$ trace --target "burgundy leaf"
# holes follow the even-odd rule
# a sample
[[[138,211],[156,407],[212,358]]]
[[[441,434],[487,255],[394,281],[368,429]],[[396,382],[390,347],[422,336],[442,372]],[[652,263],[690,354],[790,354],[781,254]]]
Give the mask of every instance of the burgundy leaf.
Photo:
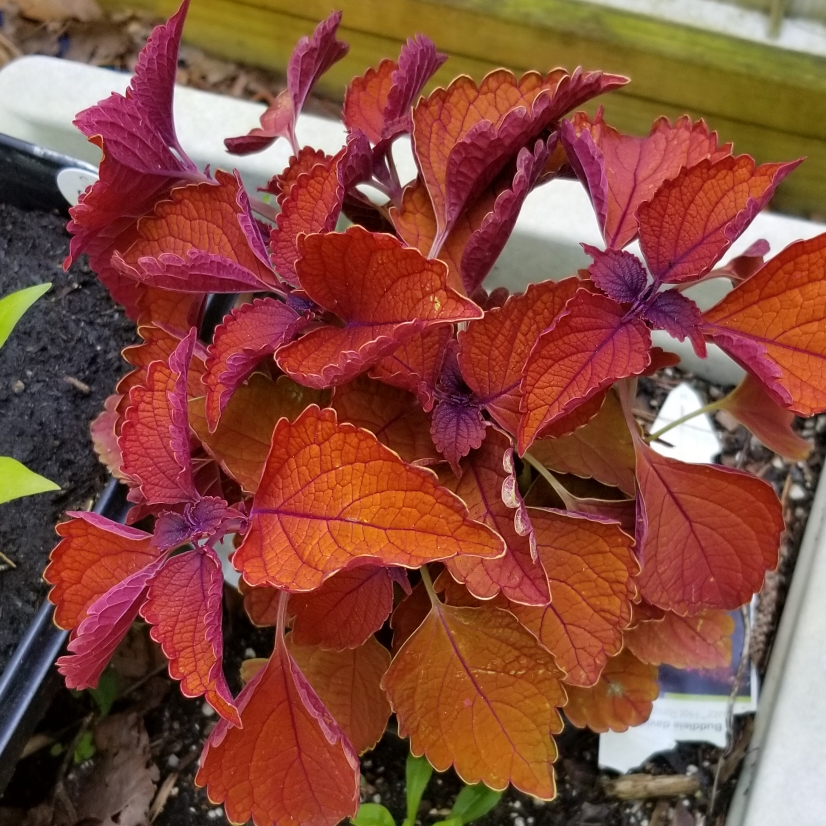
[[[317,81],[331,66],[347,54],[349,46],[335,38],[342,15],[340,11],[330,14],[328,18],[319,24],[310,37],[303,37],[295,47],[287,67],[287,89],[281,92],[261,117],[261,128],[255,128],[246,136],[225,139],[225,146],[230,153],[243,155],[263,150],[272,144],[279,137],[289,138],[295,153],[299,151],[294,131],[296,120],[303,108],[306,98]]]
[[[569,120],[563,120],[559,130],[560,140],[567,158],[577,177],[587,189],[601,229],[605,226],[608,210],[608,182],[603,154],[597,147],[589,130],[584,128],[578,135],[574,125]]]
[[[706,358],[706,346],[702,331],[703,318],[701,312],[694,301],[672,288],[658,293],[651,304],[644,309],[643,316],[657,329],[664,330],[679,341],[690,340],[697,355],[701,358]]]
[[[647,284],[647,274],[640,260],[633,254],[620,250],[610,250],[602,251],[590,245],[582,244],[584,251],[595,260],[588,269],[592,281],[611,298],[621,303],[631,302],[640,297]]]
[[[219,497],[206,496],[193,503],[186,503],[182,512],[166,511],[161,513],[156,522],[152,545],[162,550],[166,550],[178,547],[186,542],[207,538],[226,531],[222,529],[231,521],[239,522],[243,517],[240,512],[228,506],[227,502]]]
[[[473,232],[465,248],[461,263],[461,275],[465,290],[470,295],[479,287],[499,256],[512,232],[525,199],[535,184],[549,156],[548,144],[544,141],[537,141],[532,153],[528,148],[523,148],[517,156],[516,169],[512,187],[501,193],[496,199],[492,212],[487,215],[478,229]]]

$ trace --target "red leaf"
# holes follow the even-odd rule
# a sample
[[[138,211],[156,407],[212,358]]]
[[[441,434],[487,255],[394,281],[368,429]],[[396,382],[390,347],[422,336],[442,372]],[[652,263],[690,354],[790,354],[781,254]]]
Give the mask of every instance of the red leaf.
[[[283,418],[276,426],[269,456],[250,514],[250,527],[233,561],[250,585],[268,584],[299,592],[316,589],[326,578],[350,565],[376,560],[384,564],[414,567],[461,553],[494,557],[503,553],[503,540],[487,528],[469,519],[463,503],[436,483],[433,473],[404,463],[370,433],[336,421],[335,412],[311,406],[292,424]]]
[[[274,823],[307,826],[333,826],[345,817],[354,816],[358,806],[359,772],[357,757],[347,739],[288,653],[282,637],[278,635],[275,649],[267,664],[249,682],[238,697],[242,728],[231,728],[224,722],[219,723],[208,740],[195,781],[197,785],[206,787],[210,800],[224,805],[227,818],[232,822],[243,823],[251,819],[256,826],[269,826]]]
[[[126,577],[87,607],[85,617],[74,631],[67,647],[70,653],[57,659],[58,670],[65,678],[66,686],[71,689],[83,689],[96,687],[101,674],[118,645],[129,629],[146,597],[149,582],[165,562],[165,556],[157,557],[147,565]]]
[[[792,427],[795,417],[793,413],[778,406],[766,391],[762,384],[749,373],[739,385],[719,403],[720,408],[726,411],[743,424],[764,444],[772,450],[792,462],[804,461],[813,449],[811,443],[797,434]]]
[[[642,321],[634,316],[626,317],[625,309],[607,297],[579,289],[551,328],[540,336],[532,350],[525,366],[521,385],[522,397],[520,405],[522,412],[519,428],[519,450],[522,454],[548,426],[618,379],[638,375],[646,369],[650,360],[650,333]]]
[[[652,302],[642,310],[644,318],[651,323],[654,328],[663,330],[679,341],[690,340],[698,357],[705,358],[707,351],[702,329],[703,323],[703,315],[694,301],[674,289],[657,292]]]
[[[617,302],[624,303],[636,301],[645,289],[648,277],[642,263],[636,256],[626,251],[609,249],[602,251],[592,246],[583,244],[583,250],[595,260],[588,269],[591,279],[597,287]]]
[[[628,651],[624,651],[617,656],[610,659],[596,684],[587,688],[571,686],[567,688],[569,701],[564,714],[573,725],[582,728],[587,726],[593,731],[602,733],[608,731],[624,732],[630,727],[639,725],[649,718],[653,704],[659,693],[656,667],[642,663]]]
[[[282,592],[268,586],[254,587],[250,586],[241,578],[238,585],[239,591],[243,597],[244,608],[251,622],[258,627],[273,627],[277,625],[280,596]],[[244,679],[244,683],[249,681]]]
[[[529,605],[545,605],[551,600],[546,574],[532,558],[530,538],[517,533],[514,524],[515,512],[503,502],[503,487],[509,477],[503,463],[506,451],[511,447],[510,440],[492,427],[484,444],[461,462],[461,479],[457,479],[452,473],[442,473],[441,482],[467,504],[470,517],[489,526],[505,539],[506,554],[498,559],[485,559],[466,556],[458,556],[446,561],[447,568],[456,579],[465,584],[469,591],[480,599],[489,599],[501,592],[508,600]]]
[[[564,70],[557,70],[544,77],[537,73],[526,74],[519,80],[509,71],[501,69],[487,75],[478,87],[468,76],[460,76],[446,89],[438,89],[417,104],[413,113],[413,144],[419,167],[432,201],[438,227],[432,250],[438,251],[467,203],[490,183],[523,146],[529,145],[553,122],[571,108],[624,83],[624,78],[595,72],[585,73],[578,70],[569,76]]]
[[[117,408],[124,398],[119,394],[112,394],[105,399],[104,408],[92,422],[90,426],[90,433],[94,449],[99,460],[115,478],[125,482],[125,478],[120,469],[122,464],[122,456],[118,445],[116,431],[120,426],[120,415]]]
[[[573,296],[580,282],[574,277],[558,283],[550,281],[529,285],[524,295],[510,297],[501,308],[487,312],[483,319],[471,322],[458,336],[459,348],[458,360],[463,378],[496,422],[514,436],[517,432],[520,415],[519,407],[521,395],[520,384],[525,364],[537,339],[544,330],[551,326]]]
[[[54,618],[56,626],[67,630],[76,629],[86,616],[88,607],[119,583],[157,559],[159,553],[151,545],[151,535],[139,530],[121,525],[96,514],[88,512],[68,512],[69,521],[57,524],[56,530],[61,540],[51,553],[50,562],[44,573],[44,580],[53,586],[47,598],[56,606]]]
[[[275,352],[278,347],[291,338],[305,322],[295,311],[286,304],[273,298],[262,298],[234,309],[215,330],[208,354],[203,382],[206,387],[206,415],[211,433],[215,432],[220,418],[233,393],[249,376],[263,359]]]
[[[344,103],[343,118],[348,130],[360,129],[374,145],[411,130],[410,111],[414,100],[421,92],[425,84],[445,61],[447,56],[437,52],[434,44],[425,36],[420,34],[408,40],[402,48],[398,63],[387,59],[383,60],[376,69],[370,69],[362,76],[353,79],[347,89]]]
[[[467,608],[436,604],[416,632],[409,638],[394,659],[382,682],[398,720],[400,736],[410,736],[411,753],[424,756],[440,772],[452,765],[465,784],[483,782],[492,789],[502,790],[510,783],[522,791],[542,799],[553,799],[555,792],[553,767],[558,751],[551,735],[560,732],[562,725],[557,708],[565,703],[565,692],[558,680],[554,660],[508,612],[493,607]]]
[[[299,175],[281,202],[281,211],[276,218],[276,226],[271,230],[270,241],[273,263],[280,276],[293,285],[297,285],[296,263],[299,257],[298,238],[303,233],[331,232],[335,229],[341,210],[345,194],[350,185],[369,176],[372,161],[369,144],[363,135],[356,133],[348,138],[346,146],[335,155],[314,166],[307,172]],[[347,175],[355,169],[354,180]]]
[[[650,271],[657,282],[677,284],[695,281],[707,273],[771,198],[776,187],[801,161],[779,164],[766,164],[756,168],[752,157],[743,155],[725,157],[715,162],[704,160],[664,184],[651,199],[639,207],[640,243]]]
[[[626,493],[632,495],[636,493],[634,444],[619,401],[615,393],[609,391],[600,410],[592,420],[569,434],[561,437],[540,439],[531,446],[531,455],[547,467],[560,473],[567,473],[582,477],[593,478],[604,484],[618,487]]]
[[[235,725],[240,725],[240,718],[222,670],[223,642],[221,629],[223,584],[223,576],[220,561],[212,549],[186,551],[169,559],[151,581],[146,600],[139,612],[152,627],[151,637],[160,644],[169,662],[169,673],[172,678],[181,681],[181,693],[187,697],[203,696],[223,718]]]
[[[177,181],[204,179],[178,143],[173,122],[172,107],[179,43],[190,0],[184,0],[176,14],[166,23],[154,29],[135,66],[135,74],[124,96],[117,93],[78,114],[74,123],[83,134],[103,151],[98,180],[80,196],[78,205],[71,208],[68,229],[73,236],[67,263],[95,244],[102,246],[116,235],[137,216],[145,212]]]
[[[623,630],[631,623],[632,603],[636,590],[632,578],[640,570],[632,549],[633,541],[617,524],[578,517],[563,512],[530,508],[529,513],[535,532],[539,558],[550,583],[550,604],[540,607],[511,604],[510,609],[517,618],[553,654],[558,666],[566,672],[565,683],[587,687],[595,683],[609,658],[619,653],[623,644]]]
[[[418,251],[404,247],[393,236],[370,233],[353,225],[346,232],[303,236],[299,242],[302,256],[298,263],[298,272],[302,287],[312,300],[344,321],[345,327],[325,325],[308,333],[300,339],[281,348],[276,355],[276,361],[282,370],[308,386],[319,388],[344,383],[373,365],[429,326],[479,318],[483,313],[477,306],[448,287],[446,266],[438,260],[427,260]]]
[[[230,153],[244,155],[266,149],[279,137],[288,138],[296,152],[298,146],[294,131],[296,119],[302,110],[307,96],[320,77],[335,63],[344,57],[349,50],[348,45],[336,39],[337,30],[341,20],[341,11],[330,13],[327,19],[318,24],[311,36],[301,38],[292,53],[287,69],[287,87],[261,116],[261,128],[254,128],[245,136],[225,139],[224,143]]]
[[[248,199],[239,177],[219,170],[215,181],[173,188],[169,198],[157,204],[153,213],[138,221],[135,241],[124,253],[116,252],[112,261],[124,275],[148,285],[169,290],[188,292],[245,292],[277,287],[278,283],[270,265],[263,239],[252,215]]]
[[[731,663],[732,645],[732,635],[735,625],[731,616],[725,611],[704,611],[694,617],[682,617],[668,610],[662,619],[641,622],[634,628],[626,631],[625,636],[627,647],[640,661],[654,665],[666,664],[678,669],[709,669],[729,667]]]
[[[637,543],[643,566],[638,581],[642,596],[651,604],[682,614],[695,614],[706,608],[734,609],[748,602],[760,589],[766,572],[777,565],[779,540],[784,527],[781,505],[771,485],[749,474],[718,466],[688,464],[659,455],[641,441],[637,441],[637,477],[639,486]]]
[[[328,651],[316,646],[298,645],[294,632],[286,640],[289,652],[305,677],[358,753],[362,753],[373,748],[383,735],[392,710],[380,686],[380,681],[390,665],[390,653],[372,636],[363,644],[343,651]]]
[[[377,363],[370,371],[371,376],[393,386],[407,390],[417,395],[419,402],[426,413],[433,408],[433,393],[441,372],[444,357],[453,335],[452,329],[447,326],[440,326],[415,335]]]
[[[324,649],[341,650],[361,646],[380,629],[389,616],[393,606],[393,585],[386,568],[372,566],[362,566],[349,570],[344,570],[327,580],[316,590],[306,594],[296,594],[291,597],[288,610],[293,617],[292,637],[298,645],[319,646]]]
[[[704,314],[704,332],[753,373],[776,403],[803,416],[811,416],[826,409],[826,301],[826,233],[811,240],[794,242]]]
[[[123,457],[123,470],[138,486],[141,494],[150,504],[188,502],[197,498],[192,475],[186,393],[187,373],[195,342],[196,332],[194,328],[169,357],[169,362],[153,362],[149,366],[144,384],[133,387],[130,391],[130,406],[126,411],[119,442]]]
[[[638,233],[637,211],[641,204],[651,198],[664,182],[675,177],[683,168],[690,167],[707,158],[714,162],[731,154],[731,144],[718,147],[716,131],[711,133],[703,120],[693,123],[689,117],[681,116],[672,127],[667,118],[660,118],[655,122],[649,135],[645,138],[623,135],[603,121],[600,111],[591,124],[579,113],[574,119],[574,126],[564,123],[561,132],[563,143],[580,178],[588,189],[595,206],[607,246],[616,249],[624,248]],[[578,159],[580,170],[574,163]]]
[[[372,432],[380,442],[396,452],[406,462],[427,459],[436,460],[440,458],[431,438],[428,419],[414,396],[407,392],[361,375],[347,384],[337,387],[334,391],[331,405],[337,412],[339,421],[348,422]]]

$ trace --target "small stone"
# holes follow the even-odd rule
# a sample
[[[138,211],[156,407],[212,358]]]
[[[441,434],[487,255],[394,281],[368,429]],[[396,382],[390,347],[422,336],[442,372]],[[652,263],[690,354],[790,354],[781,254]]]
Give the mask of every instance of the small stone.
[[[254,649],[250,647],[247,647],[244,652],[244,659],[253,659],[258,657]]]
[[[25,389],[25,385],[22,381],[18,379],[18,380],[12,383],[12,390],[16,395],[20,395]]]
[[[826,416],[819,416],[816,422],[815,429],[818,434],[823,433],[826,429]]]
[[[519,816],[517,816],[514,821],[514,826],[526,826],[526,821],[523,817]]]
[[[377,804],[381,803],[381,799],[382,799],[380,794],[377,793],[371,796],[373,797],[371,798],[372,802]]]
[[[207,814],[207,818],[215,820],[222,817],[224,813],[222,807],[218,807],[213,809],[211,809]]]
[[[513,809],[520,810],[522,809],[522,803],[520,800],[516,799],[511,804]]]
[[[804,487],[798,483],[793,483],[789,490],[788,496],[791,501],[799,502],[805,499],[808,494]]]
[[[168,767],[171,769],[175,769],[179,765],[180,761],[176,754],[170,754],[168,757],[166,762]]]
[[[777,456],[771,462],[773,468],[781,470],[786,466],[784,461],[781,457]]]
[[[215,711],[209,703],[205,702],[202,704],[201,711],[202,715],[206,717],[211,717],[215,715]]]

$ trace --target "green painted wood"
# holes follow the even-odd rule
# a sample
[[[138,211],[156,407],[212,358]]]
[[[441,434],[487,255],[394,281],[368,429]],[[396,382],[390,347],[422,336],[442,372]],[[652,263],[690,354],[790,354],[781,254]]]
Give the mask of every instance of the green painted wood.
[[[659,114],[703,117],[740,151],[751,153],[760,161],[787,160],[805,153],[810,161],[782,185],[774,205],[799,214],[826,214],[826,59],[656,20],[575,0],[300,0],[194,0],[184,35],[187,41],[231,59],[283,70],[296,39],[305,34],[334,7],[344,9],[341,36],[351,44],[351,53],[325,76],[322,91],[340,99],[349,79],[386,56],[394,56],[405,38],[416,32],[426,32],[451,58],[433,81],[443,85],[459,72],[478,77],[501,65],[517,71],[579,65],[625,74],[633,80],[628,87],[605,98],[609,121],[630,132],[645,133]],[[178,0],[103,0],[108,7],[137,6],[164,16],[173,12]]]

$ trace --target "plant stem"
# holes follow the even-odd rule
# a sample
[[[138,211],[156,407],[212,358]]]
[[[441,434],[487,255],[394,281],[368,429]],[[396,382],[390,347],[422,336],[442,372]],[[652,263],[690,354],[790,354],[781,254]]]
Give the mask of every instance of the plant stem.
[[[723,399],[710,403],[677,419],[649,435],[646,439],[649,443],[658,439],[667,432],[688,421],[703,414],[715,411],[721,407]]]
[[[527,452],[522,457],[523,461],[524,461],[535,469],[551,486],[556,492],[559,485],[558,481],[552,473],[537,459]]]
[[[440,606],[440,602],[434,588],[433,582],[429,573],[427,566],[423,565],[419,570],[421,577],[434,608]]]

